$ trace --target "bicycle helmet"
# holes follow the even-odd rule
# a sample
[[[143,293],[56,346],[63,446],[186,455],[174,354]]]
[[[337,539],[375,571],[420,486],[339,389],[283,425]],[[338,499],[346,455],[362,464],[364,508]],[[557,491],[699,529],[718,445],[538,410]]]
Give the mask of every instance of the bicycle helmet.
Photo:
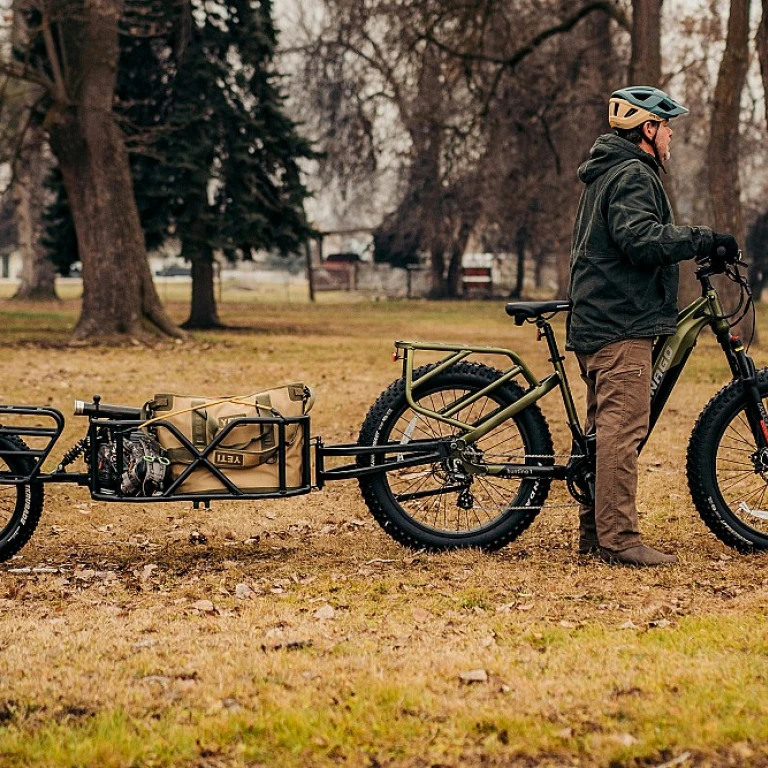
[[[688,113],[688,109],[675,101],[664,92],[656,88],[648,86],[630,86],[613,92],[609,102],[609,123],[612,128],[627,130],[637,127],[647,121],[661,122]]]

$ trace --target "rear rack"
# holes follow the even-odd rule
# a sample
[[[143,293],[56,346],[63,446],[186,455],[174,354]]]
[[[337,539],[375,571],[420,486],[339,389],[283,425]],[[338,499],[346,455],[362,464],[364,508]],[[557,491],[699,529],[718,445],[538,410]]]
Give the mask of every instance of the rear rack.
[[[0,459],[9,456],[32,458],[34,463],[29,473],[22,475],[9,472],[0,472],[0,484],[24,484],[36,480],[41,473],[43,464],[50,454],[53,447],[63,431],[65,420],[61,412],[54,408],[40,406],[0,405],[0,438],[6,436],[15,436],[21,438],[31,438],[36,447],[30,447],[25,450],[8,450],[0,446]],[[52,421],[54,426],[41,426],[32,422]],[[15,424],[3,424],[4,417],[13,417]]]

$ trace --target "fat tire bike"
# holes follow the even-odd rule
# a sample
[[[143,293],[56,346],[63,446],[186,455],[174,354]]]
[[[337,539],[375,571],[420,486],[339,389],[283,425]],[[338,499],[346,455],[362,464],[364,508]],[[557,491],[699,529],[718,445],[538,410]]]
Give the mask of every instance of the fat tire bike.
[[[521,535],[545,506],[552,481],[563,480],[576,503],[594,504],[595,436],[582,431],[550,318],[571,308],[567,301],[509,302],[505,309],[518,326],[531,322],[548,347],[553,372],[540,381],[516,352],[505,348],[403,341],[396,342],[395,358],[403,360],[403,376],[391,384],[372,405],[359,432],[357,466],[367,472],[358,478],[363,498],[374,517],[388,534],[407,547],[437,551],[465,547],[496,551]],[[754,306],[747,281],[740,271],[741,255],[727,264],[722,253],[697,267],[701,296],[679,313],[675,334],[654,341],[651,394],[650,435],[695,346],[701,330],[710,326],[728,362],[733,379],[710,400],[695,422],[687,450],[687,476],[691,497],[702,520],[721,541],[742,553],[768,549],[768,369],[757,370],[739,338],[730,331]],[[555,389],[560,392],[572,440],[570,456],[555,456],[550,430],[537,402]],[[726,313],[710,277],[721,273],[741,287],[740,301],[734,312]],[[466,359],[474,355],[494,355],[505,362],[500,369]],[[422,353],[443,355],[439,361],[416,367],[415,358]]]
[[[434,551],[466,547],[496,550],[520,536],[546,504],[552,480],[563,480],[576,503],[594,502],[595,437],[581,428],[550,318],[571,308],[566,301],[508,303],[505,309],[518,326],[532,322],[548,347],[553,372],[540,381],[516,352],[500,347],[397,341],[395,357],[403,361],[403,374],[372,404],[355,444],[325,445],[320,437],[311,437],[309,415],[283,417],[278,413],[229,419],[209,442],[198,442],[161,417],[146,421],[143,408],[103,403],[97,394],[90,403],[76,401],[74,414],[88,417],[87,432],[48,473],[44,467],[65,426],[64,416],[52,406],[0,405],[0,561],[11,558],[29,541],[41,517],[45,484],[71,484],[87,487],[93,499],[106,502],[141,503],[188,501],[209,508],[212,500],[253,501],[302,495],[337,480],[357,479],[366,505],[386,532],[406,546]],[[742,552],[768,549],[768,369],[757,370],[739,339],[729,331],[753,306],[747,281],[739,272],[739,260],[701,264],[697,270],[702,295],[679,314],[676,332],[654,345],[650,429],[654,426],[705,325],[712,329],[729,364],[733,380],[711,399],[696,421],[688,448],[687,475],[693,501],[703,520],[720,540]],[[273,462],[274,488],[243,487],[216,462],[236,430],[255,428],[274,438],[269,460]],[[149,485],[130,482],[137,455],[145,464],[164,460],[147,441],[151,424],[172,434],[190,462],[178,477]],[[536,401],[556,389],[560,391],[573,444],[568,457],[556,456],[549,427]],[[710,277],[722,273],[742,287],[737,309],[727,315]],[[207,472],[219,481],[220,491],[191,492],[183,483],[195,472]],[[301,446],[300,471],[288,478],[291,445]],[[495,356],[506,361],[503,369],[468,359],[474,355]],[[443,359],[416,367],[415,356],[435,352]],[[71,464],[83,460],[84,470],[69,471]],[[290,439],[301,432],[300,444]],[[341,456],[352,462],[336,464]]]

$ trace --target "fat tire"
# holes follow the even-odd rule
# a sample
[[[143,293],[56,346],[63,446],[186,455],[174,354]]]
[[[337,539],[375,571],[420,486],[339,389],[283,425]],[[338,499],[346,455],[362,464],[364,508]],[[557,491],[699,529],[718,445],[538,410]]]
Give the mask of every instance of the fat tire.
[[[687,475],[690,492],[699,515],[715,536],[727,545],[742,553],[768,550],[768,533],[762,533],[747,525],[730,509],[719,488],[716,471],[716,459],[720,443],[727,428],[745,407],[746,399],[741,381],[733,381],[713,396],[698,418],[691,435],[687,452]],[[768,399],[768,369],[764,368],[756,371],[756,382],[761,398]]]
[[[525,508],[511,510],[493,519],[488,525],[464,534],[451,534],[421,525],[403,510],[390,491],[387,472],[358,478],[362,496],[371,513],[386,533],[402,544],[413,549],[433,551],[467,548],[476,548],[488,551],[498,550],[515,539],[530,526],[547,498],[551,479],[523,480],[514,499],[508,505]],[[395,381],[384,391],[370,408],[359,433],[358,445],[369,446],[387,442],[390,430],[408,407],[405,395],[405,382],[402,378]],[[530,463],[545,465],[554,463],[552,439],[548,425],[539,408],[534,404],[517,414],[514,420],[524,442],[526,454],[543,456]],[[461,362],[438,374],[426,387],[425,393],[460,388],[481,389],[502,376],[501,372],[483,364]],[[524,395],[523,389],[514,382],[508,382],[495,391],[508,405]],[[428,365],[414,370],[414,381],[436,366]],[[370,466],[373,462],[373,456],[358,456],[359,466]]]
[[[41,483],[33,482],[15,486],[17,492],[15,506],[9,520],[0,531],[0,561],[6,561],[19,552],[30,539],[39,522],[44,502],[44,489]],[[1,458],[15,474],[28,474],[34,466],[34,462],[30,457],[10,454]],[[0,436],[0,445],[5,450],[28,450],[27,444],[14,435]],[[3,490],[14,486],[2,485]]]

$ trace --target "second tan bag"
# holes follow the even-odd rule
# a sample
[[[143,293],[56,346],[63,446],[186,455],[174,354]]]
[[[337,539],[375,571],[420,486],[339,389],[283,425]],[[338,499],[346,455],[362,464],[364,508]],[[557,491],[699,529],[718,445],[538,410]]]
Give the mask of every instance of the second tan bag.
[[[145,407],[145,416],[151,420],[160,419],[176,427],[201,453],[227,425],[238,418],[263,417],[296,417],[308,413],[314,401],[311,390],[302,383],[294,383],[246,396],[231,398],[209,398],[170,394],[157,394]],[[245,493],[272,492],[280,490],[279,475],[279,429],[277,424],[252,423],[235,426],[208,456],[208,460]],[[301,424],[285,424],[286,490],[303,486],[304,431]],[[158,440],[167,453],[171,480],[176,480],[193,461],[192,454],[171,431],[160,424],[153,424]],[[174,493],[180,494],[224,494],[232,492],[208,469],[200,464]]]

